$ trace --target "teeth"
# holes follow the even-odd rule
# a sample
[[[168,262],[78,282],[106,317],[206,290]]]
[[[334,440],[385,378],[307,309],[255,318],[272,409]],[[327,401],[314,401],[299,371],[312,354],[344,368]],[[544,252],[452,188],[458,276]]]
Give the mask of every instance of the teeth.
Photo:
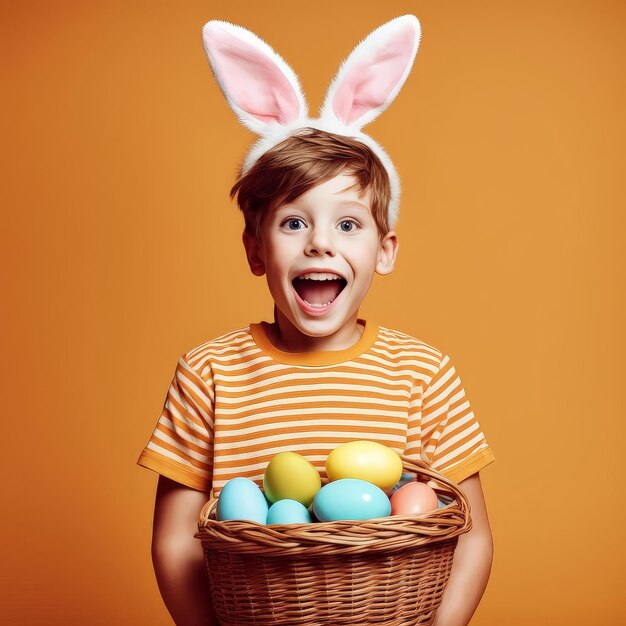
[[[326,280],[340,280],[341,278],[339,275],[331,273],[305,273],[297,278],[303,279],[323,281]]]
[[[332,302],[332,300],[324,304],[310,303],[305,300],[304,301],[306,304],[315,308],[323,308],[331,304]]]

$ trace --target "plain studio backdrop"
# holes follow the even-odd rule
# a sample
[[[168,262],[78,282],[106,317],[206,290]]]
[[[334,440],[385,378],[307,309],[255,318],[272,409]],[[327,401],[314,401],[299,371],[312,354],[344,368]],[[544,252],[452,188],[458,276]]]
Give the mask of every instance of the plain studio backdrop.
[[[156,475],[134,464],[160,413],[179,354],[223,333],[272,316],[272,303],[264,281],[249,274],[241,243],[242,217],[228,196],[239,162],[254,136],[238,124],[212,77],[201,43],[201,25],[215,18],[243,24],[267,40],[296,69],[314,114],[340,61],[371,29],[400,14],[415,12],[423,26],[423,39],[413,70],[395,103],[366,130],[389,151],[403,181],[397,270],[389,277],[376,277],[361,316],[414,335],[451,355],[497,459],[482,475],[496,546],[493,574],[472,626],[624,625],[624,324],[624,111],[625,7],[622,2],[364,1],[310,3],[113,0],[106,2],[2,2],[1,64],[6,78],[2,101],[2,382],[2,623],[17,625],[171,625],[157,589],[149,556]]]

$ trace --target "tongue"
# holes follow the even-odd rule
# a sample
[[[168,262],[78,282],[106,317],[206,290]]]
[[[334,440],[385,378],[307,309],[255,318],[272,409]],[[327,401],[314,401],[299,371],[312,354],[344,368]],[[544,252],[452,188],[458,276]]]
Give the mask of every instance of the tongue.
[[[295,288],[302,299],[312,304],[325,304],[335,299],[341,290],[342,286],[339,280],[325,281],[319,281],[303,279],[297,279],[294,283]]]

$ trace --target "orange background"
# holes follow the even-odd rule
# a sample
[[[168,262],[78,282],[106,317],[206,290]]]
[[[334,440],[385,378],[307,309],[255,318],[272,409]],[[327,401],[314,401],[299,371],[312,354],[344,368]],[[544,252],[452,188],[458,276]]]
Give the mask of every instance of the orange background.
[[[134,465],[158,417],[178,356],[197,344],[252,321],[271,320],[272,303],[264,281],[249,274],[240,240],[243,219],[227,196],[239,162],[254,137],[237,122],[213,80],[201,45],[200,28],[216,17],[243,24],[271,43],[298,72],[314,113],[341,59],[373,28],[397,15],[413,11],[423,23],[423,41],[412,73],[391,109],[366,129],[389,151],[403,180],[398,267],[391,277],[377,277],[361,315],[417,336],[451,354],[498,460],[482,473],[496,545],[493,577],[472,626],[624,624],[624,497],[624,148],[625,7],[622,2],[278,2],[6,2],[2,4],[1,61],[5,77],[2,123],[3,384],[2,618],[8,624],[170,625],[150,563],[151,516],[157,475]]]

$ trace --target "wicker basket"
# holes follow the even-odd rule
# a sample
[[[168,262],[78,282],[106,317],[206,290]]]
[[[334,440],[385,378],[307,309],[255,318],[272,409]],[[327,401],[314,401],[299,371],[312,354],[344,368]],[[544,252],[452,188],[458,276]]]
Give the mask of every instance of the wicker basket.
[[[424,464],[403,460],[404,468],[432,486],[439,495],[450,502],[446,507],[422,516],[393,516],[362,521],[342,521],[306,524],[266,525],[244,521],[215,521],[216,499],[209,500],[202,509],[196,537],[201,540],[209,576],[212,603],[221,626],[272,625],[305,625],[310,626],[371,624],[391,626],[427,625],[432,622],[450,572],[458,536],[472,528],[468,501],[458,486]]]

